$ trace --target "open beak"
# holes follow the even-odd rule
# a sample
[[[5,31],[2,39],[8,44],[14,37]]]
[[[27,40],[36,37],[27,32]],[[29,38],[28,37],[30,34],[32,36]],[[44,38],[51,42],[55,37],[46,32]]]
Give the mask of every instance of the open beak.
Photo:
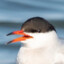
[[[20,31],[15,31],[8,34],[7,35],[7,36],[12,35],[21,35],[23,36],[18,38],[11,40],[13,41],[8,42],[7,44],[16,42],[23,41],[30,38],[34,38],[32,36],[28,35],[27,34],[22,31],[24,30],[18,30]]]

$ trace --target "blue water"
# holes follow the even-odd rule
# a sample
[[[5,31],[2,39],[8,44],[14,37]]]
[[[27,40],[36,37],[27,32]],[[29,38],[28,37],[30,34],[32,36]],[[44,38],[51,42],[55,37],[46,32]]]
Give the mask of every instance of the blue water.
[[[20,47],[20,44],[14,44],[6,45],[7,42],[19,36],[6,36],[6,33],[7,35],[10,31],[11,32],[15,30],[20,30],[17,28],[20,28],[20,25],[16,24],[12,23],[14,24],[8,23],[0,23],[0,64],[15,64],[16,63],[16,59],[18,51]]]
[[[17,54],[21,45],[20,42],[19,42],[12,44],[6,45],[6,41],[7,42],[15,38],[19,37],[19,35],[15,35],[7,36],[5,35],[11,32],[16,30],[20,30],[21,26],[22,23],[0,23],[0,64],[16,64],[16,60]],[[55,27],[57,31],[58,36],[60,37],[58,38],[64,38],[64,23],[60,21],[58,22],[54,21],[56,22],[53,21],[53,22],[50,21]]]
[[[13,23],[13,21],[16,22],[20,22],[22,19],[22,21],[30,17],[39,16],[43,17],[47,19],[64,19],[64,0],[0,0],[0,20],[4,20],[5,22],[9,20],[10,22],[10,19]]]

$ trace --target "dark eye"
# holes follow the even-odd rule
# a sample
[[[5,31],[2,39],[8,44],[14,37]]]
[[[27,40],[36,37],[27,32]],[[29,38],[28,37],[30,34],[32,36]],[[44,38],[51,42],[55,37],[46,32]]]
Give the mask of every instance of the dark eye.
[[[31,30],[31,32],[35,33],[36,32],[38,31],[36,30]]]
[[[31,30],[31,32],[35,33],[36,32],[40,33],[42,31],[40,30]]]

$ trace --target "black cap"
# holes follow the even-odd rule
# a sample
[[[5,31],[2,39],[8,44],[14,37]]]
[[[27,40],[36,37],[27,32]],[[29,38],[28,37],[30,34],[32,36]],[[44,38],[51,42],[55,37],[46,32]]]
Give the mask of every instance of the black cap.
[[[53,30],[56,31],[53,25],[48,22],[48,21],[43,18],[39,17],[34,17],[29,19],[22,25],[21,29],[23,29],[25,33],[26,32],[34,33],[39,32],[39,33],[42,32],[40,33],[44,32],[42,33],[48,32]]]

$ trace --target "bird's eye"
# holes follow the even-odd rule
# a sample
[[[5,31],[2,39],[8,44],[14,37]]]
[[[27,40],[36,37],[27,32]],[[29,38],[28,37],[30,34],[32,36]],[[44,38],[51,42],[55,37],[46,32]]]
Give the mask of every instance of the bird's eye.
[[[33,33],[38,31],[36,30],[31,30],[32,33],[33,31]]]
[[[40,33],[42,31],[40,30],[31,30],[31,32],[36,33],[34,32]]]

